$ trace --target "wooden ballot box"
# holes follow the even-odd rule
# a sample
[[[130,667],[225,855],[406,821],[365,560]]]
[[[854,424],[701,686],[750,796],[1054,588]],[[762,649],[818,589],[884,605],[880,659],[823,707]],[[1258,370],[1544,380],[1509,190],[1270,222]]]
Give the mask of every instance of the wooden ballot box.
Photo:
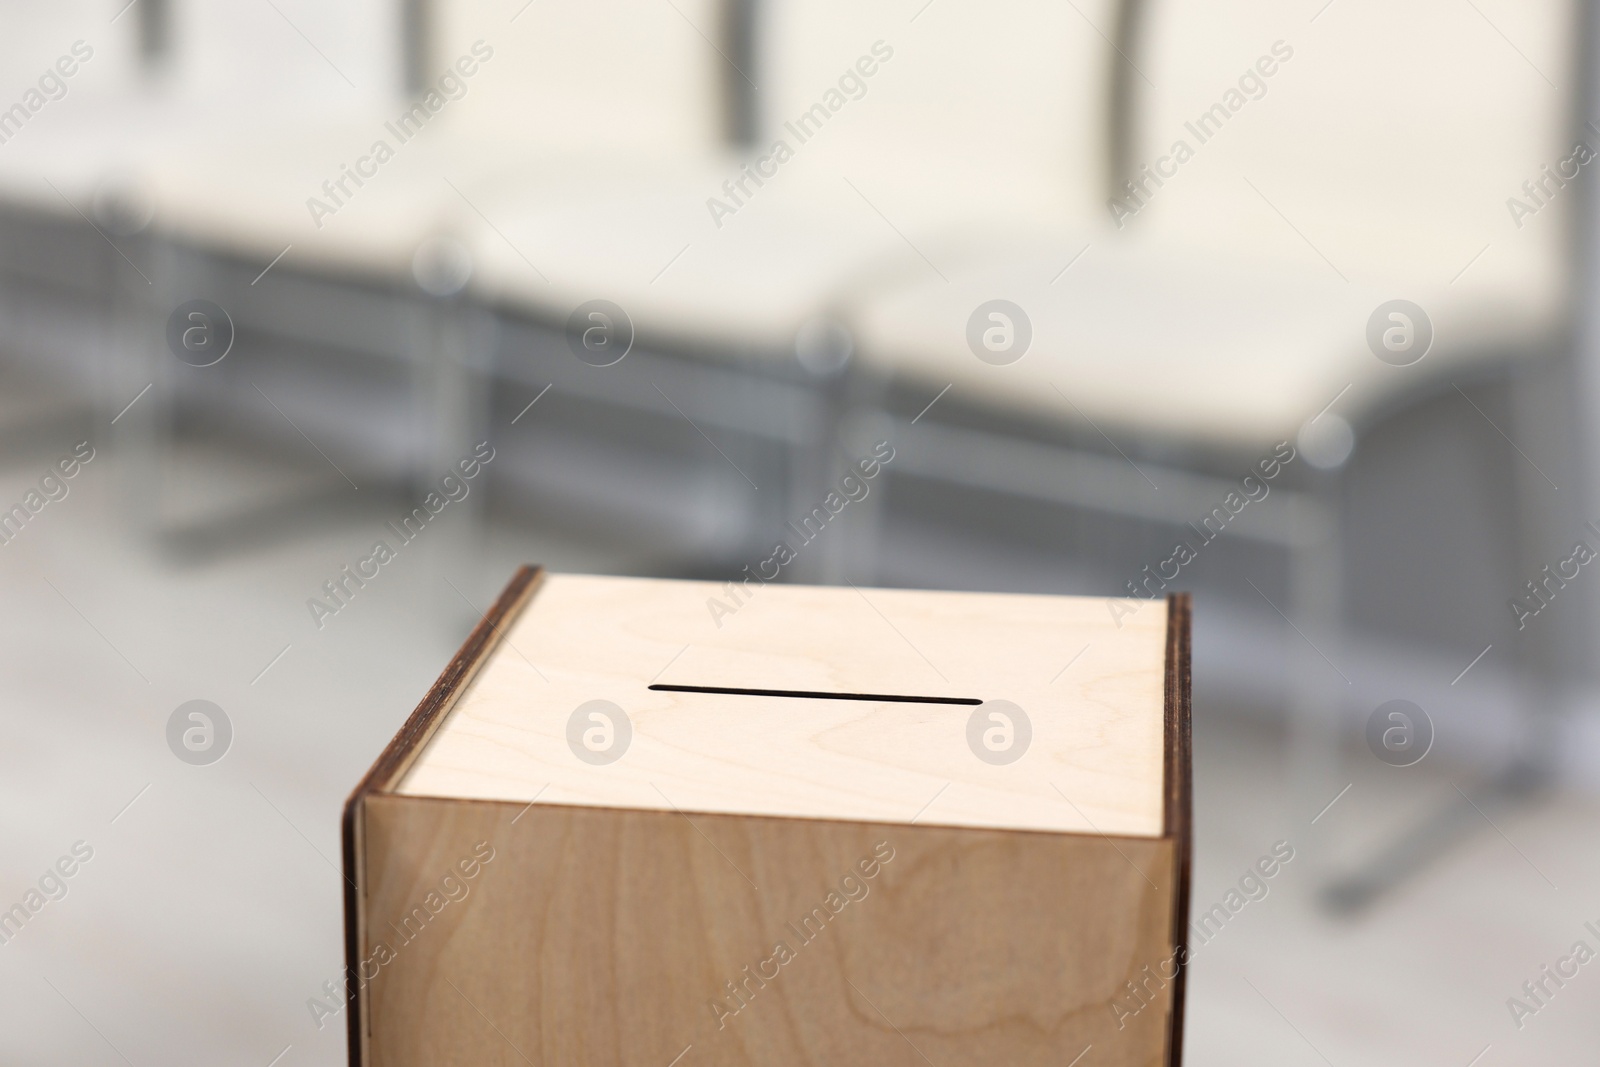
[[[1190,840],[1189,607],[1186,596],[1160,601],[652,580],[550,574],[520,571],[350,798],[344,828],[350,1060],[361,1067],[439,1067],[444,1064],[627,1067],[858,1065],[1057,1067],[1116,1065],[1178,1064],[1181,1041]]]

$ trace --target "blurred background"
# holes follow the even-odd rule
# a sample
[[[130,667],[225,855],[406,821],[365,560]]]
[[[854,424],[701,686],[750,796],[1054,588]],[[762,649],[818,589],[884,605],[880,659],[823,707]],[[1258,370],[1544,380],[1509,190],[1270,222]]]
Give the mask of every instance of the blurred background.
[[[570,571],[737,580],[805,521],[820,529],[781,570],[784,581],[1131,596],[1195,592],[1196,851],[1193,913],[1206,913],[1280,840],[1296,859],[1193,956],[1186,1047],[1189,1064],[1545,1064],[1593,1061],[1600,975],[1542,979],[1580,941],[1599,949],[1600,704],[1594,686],[1600,384],[1593,319],[1593,6],[1568,0],[802,0],[5,0],[0,7],[0,907],[31,911],[0,943],[0,1063],[336,1064],[346,1056],[343,1024],[307,1010],[342,966],[338,817],[343,800],[519,562]],[[212,763],[187,759],[168,722],[191,699],[223,710]],[[829,491],[882,441],[894,451],[864,497],[834,506]],[[373,577],[364,563],[380,540],[396,549]]]

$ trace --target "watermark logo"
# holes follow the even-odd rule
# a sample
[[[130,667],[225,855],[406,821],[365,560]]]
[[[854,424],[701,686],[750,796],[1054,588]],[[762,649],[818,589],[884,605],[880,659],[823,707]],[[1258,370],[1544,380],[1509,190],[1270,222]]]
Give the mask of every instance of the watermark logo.
[[[1219,537],[1233,520],[1250,504],[1263,502],[1270,493],[1270,484],[1297,455],[1295,447],[1284,440],[1276,445],[1273,452],[1259,460],[1240,480],[1237,489],[1230,490],[1218,505],[1197,522],[1188,522],[1187,527],[1196,537],[1177,542],[1170,557],[1153,564],[1146,564],[1139,574],[1123,583],[1128,596],[1124,598],[1110,598],[1106,602],[1112,620],[1119,630],[1125,618],[1136,613],[1143,603],[1158,599],[1169,583],[1176,580],[1183,569],[1199,557],[1200,550]]]
[[[753,566],[747,563],[742,571],[742,577],[723,586],[723,598],[708,596],[706,604],[711,621],[720,629],[725,616],[736,614],[762,586],[778,578],[783,568],[798,558],[800,550],[817,538],[851,503],[863,501],[870,493],[870,482],[895,457],[895,449],[886,441],[879,441],[868,455],[856,461],[825,496],[821,504],[796,522],[791,520],[785,524],[785,535],[793,534],[792,539],[777,542],[771,555]]]
[[[394,536],[396,542],[392,547],[386,539],[375,540],[368,554],[358,559],[354,565],[347,564],[321,586],[321,595],[308,598],[306,604],[312,623],[320,631],[329,619],[350,605],[357,594],[389,564],[399,558],[399,552],[413,541],[452,504],[465,500],[470,493],[471,483],[496,456],[495,449],[486,441],[478,443],[471,454],[463,457],[437,483],[409,513],[397,521],[385,520],[385,530]]]
[[[1414,703],[1404,700],[1391,700],[1377,707],[1369,717],[1365,732],[1367,742],[1374,755],[1387,764],[1397,767],[1409,767],[1419,762],[1429,753],[1434,737],[1434,729],[1430,718],[1424,710]]]
[[[45,69],[37,80],[36,86],[27,87],[17,102],[7,107],[0,105],[0,144],[7,143],[29,123],[32,117],[49,104],[65,98],[69,91],[68,79],[75,75],[94,55],[94,48],[83,40],[77,40],[70,47],[69,54],[60,55],[53,65]]]
[[[166,737],[169,748],[183,762],[196,766],[210,765],[222,759],[230,747],[233,734],[231,721],[221,707],[210,701],[198,699],[185,702],[173,711],[167,722]]]
[[[1108,1004],[1119,1030],[1125,1029],[1128,1022],[1152,1004],[1165,1004],[1162,992],[1189,963],[1196,952],[1216,939],[1222,929],[1250,904],[1265,900],[1270,893],[1270,880],[1292,861],[1296,854],[1293,845],[1284,839],[1273,844],[1270,852],[1259,857],[1209,910],[1195,911],[1199,918],[1189,923],[1187,945],[1180,945],[1175,952],[1154,964],[1147,964],[1125,983],[1126,993],[1117,992]]]
[[[738,175],[724,181],[720,196],[708,197],[706,205],[711,219],[717,229],[722,228],[725,219],[735,215],[753,199],[755,192],[777,177],[781,167],[795,156],[798,148],[817,135],[826,124],[852,101],[859,101],[868,93],[868,82],[894,55],[894,49],[881,39],[871,45],[870,54],[863,54],[840,74],[835,85],[826,89],[820,99],[791,121],[785,121],[782,126],[793,142],[786,138],[775,139],[765,153],[741,164]]]
[[[1280,38],[1271,45],[1269,54],[1263,54],[1240,74],[1235,86],[1227,87],[1217,101],[1191,121],[1184,122],[1184,131],[1194,139],[1193,145],[1184,137],[1175,138],[1167,154],[1140,166],[1136,174],[1123,183],[1119,195],[1108,200],[1108,210],[1117,228],[1122,229],[1128,220],[1148,207],[1156,192],[1178,175],[1180,168],[1196,155],[1198,148],[1217,136],[1228,122],[1251,102],[1261,100],[1268,92],[1268,82],[1295,54],[1293,47]]]
[[[727,1028],[728,1021],[749,1007],[758,994],[779,977],[783,968],[798,958],[801,950],[822,935],[828,927],[850,904],[864,901],[870,893],[870,883],[896,855],[895,848],[886,840],[875,844],[871,853],[863,856],[839,878],[836,889],[830,888],[820,903],[798,919],[785,924],[785,935],[792,935],[795,944],[791,946],[787,937],[774,942],[771,954],[745,966],[735,978],[724,982],[723,991],[708,1000],[708,1006],[719,1031]]]
[[[634,339],[634,328],[628,315],[620,306],[610,301],[597,299],[586,302],[575,309],[567,319],[566,334],[569,348],[583,362],[596,367],[607,367],[619,362],[630,352]]]
[[[400,148],[416,137],[447,105],[464,97],[469,89],[468,81],[494,56],[494,48],[479,38],[419,97],[410,102],[406,110],[383,125],[383,134],[372,141],[366,153],[356,158],[353,164],[341,162],[339,172],[323,182],[318,194],[307,197],[306,205],[311,221],[320,230],[326,218],[338,214],[367,183],[378,176],[382,167],[396,156]]]
[[[1525,1027],[1527,1019],[1537,1014],[1550,1003],[1567,983],[1578,976],[1582,967],[1595,958],[1596,952],[1586,939],[1580,939],[1573,944],[1570,951],[1550,964],[1543,965],[1535,977],[1523,983],[1521,989],[1522,997],[1514,996],[1507,998],[1506,1005],[1515,1028],[1520,1031]],[[1589,935],[1600,938],[1600,928],[1593,922],[1585,922],[1584,927]]]
[[[495,850],[489,841],[479,841],[471,854],[444,868],[445,873],[412,907],[389,921],[386,929],[378,928],[368,931],[375,936],[381,934],[366,957],[348,967],[340,978],[324,981],[321,996],[308,997],[306,1006],[317,1029],[322,1030],[328,1018],[339,1015],[360,991],[376,979],[382,968],[398,958],[401,950],[419,937],[423,931],[451,905],[465,901],[471,892],[472,882],[495,857]]]
[[[1401,367],[1409,366],[1421,361],[1427,354],[1433,342],[1434,333],[1431,321],[1422,307],[1411,301],[1399,299],[1386,302],[1374,310],[1367,323],[1366,337],[1369,348],[1378,359],[1392,366]]]
[[[70,854],[64,854],[38,878],[36,887],[30,886],[21,899],[0,913],[0,945],[8,944],[34,916],[48,904],[65,898],[70,888],[68,882],[94,855],[93,847],[83,840],[78,840],[71,845]]]
[[[1526,219],[1537,214],[1550,204],[1573,181],[1579,176],[1581,170],[1596,158],[1596,151],[1584,141],[1576,141],[1568,157],[1559,161],[1554,171],[1549,164],[1543,164],[1537,177],[1522,184],[1521,191],[1527,199],[1516,196],[1508,197],[1506,203],[1511,221],[1518,230],[1524,227]]]
[[[1526,628],[1530,619],[1549,607],[1558,594],[1582,574],[1582,568],[1597,558],[1596,550],[1584,539],[1575,541],[1571,554],[1541,568],[1540,577],[1526,583],[1527,596],[1520,598],[1510,598],[1507,603],[1516,619],[1518,631]],[[1583,524],[1586,531],[1600,539],[1600,530],[1593,521]]]
[[[995,299],[987,301],[975,308],[967,322],[966,335],[968,346],[979,360],[990,365],[1002,366],[1018,362],[1026,353],[1032,341],[1031,320],[1019,305],[1007,300]]]
[[[71,454],[64,455],[41,476],[35,488],[30,488],[18,502],[6,509],[0,504],[0,545],[9,544],[49,504],[65,499],[70,491],[69,483],[95,456],[95,449],[86,441],[78,443]]]
[[[209,367],[221,361],[231,349],[234,339],[234,326],[228,313],[220,306],[208,300],[194,298],[176,307],[167,320],[166,331],[168,347],[179,360],[193,367]]]
[[[966,734],[968,746],[977,758],[992,765],[1008,765],[1021,759],[1030,746],[1032,737],[1031,721],[1024,710],[1012,701],[993,700],[983,703],[974,709],[968,720]]]
[[[566,731],[568,746],[578,759],[589,764],[599,766],[608,765],[621,759],[630,746],[633,732],[630,718],[620,706],[605,700],[592,700],[579,705],[569,718]]]

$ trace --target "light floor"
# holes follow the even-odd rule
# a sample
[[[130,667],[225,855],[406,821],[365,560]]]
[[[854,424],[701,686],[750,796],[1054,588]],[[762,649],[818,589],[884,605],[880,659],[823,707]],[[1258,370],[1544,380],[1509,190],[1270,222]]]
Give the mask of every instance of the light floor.
[[[213,510],[247,498],[280,500],[234,530],[243,550],[168,560],[129,525],[129,478],[112,447],[106,447],[0,556],[0,908],[8,908],[79,840],[94,855],[9,944],[0,945],[0,1064],[145,1065],[333,1065],[345,1062],[343,1022],[317,1030],[305,1003],[342,969],[338,815],[346,794],[417,700],[515,563],[530,559],[558,569],[648,573],[668,563],[499,527],[479,550],[432,528],[319,631],[304,605],[322,581],[366,552],[395,503],[353,499],[337,510],[294,503],[307,487],[329,489],[328,473],[202,453],[183,456],[169,493]],[[1318,821],[1286,780],[1280,737],[1258,717],[1232,714],[1228,695],[1207,687],[1205,662],[1196,667],[1197,851],[1193,905],[1205,912],[1277,841],[1291,842],[1296,858],[1194,958],[1186,1063],[1204,1066],[1593,1064],[1600,1039],[1600,962],[1591,963],[1519,1031],[1505,1005],[1524,981],[1565,954],[1600,917],[1600,812],[1592,799],[1557,795],[1534,807],[1484,810],[1494,819],[1358,919],[1332,918],[1314,903],[1334,856],[1351,856],[1473,781],[1437,760],[1400,772],[1353,752],[1342,777],[1353,785]],[[199,697],[223,706],[236,732],[227,758],[209,768],[184,765],[166,748],[165,721],[178,704]],[[39,434],[4,451],[0,508],[20,498],[69,441]]]

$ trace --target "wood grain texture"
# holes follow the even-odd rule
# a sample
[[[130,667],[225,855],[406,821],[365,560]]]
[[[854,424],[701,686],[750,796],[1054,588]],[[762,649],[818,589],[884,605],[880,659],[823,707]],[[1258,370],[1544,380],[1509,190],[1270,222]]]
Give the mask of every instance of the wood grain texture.
[[[716,584],[556,575],[548,577],[395,790],[401,794],[657,810],[892,822],[912,819],[937,825],[1160,837],[1167,811],[1165,701],[1166,604],[1142,602],[1117,623],[1106,599],[793,586],[755,586],[740,601]],[[652,683],[970,698],[1012,701],[1027,713],[1034,736],[1024,757],[998,767],[975,758],[966,738],[970,707],[652,691]],[[632,746],[618,762],[598,768],[574,759],[566,734],[569,717],[581,703],[612,700],[632,721]],[[738,607],[714,618],[713,603]]]
[[[1175,850],[1171,841],[936,827],[458,801],[375,794],[365,804],[369,918],[362,959],[372,958],[382,940],[393,956],[370,966],[368,1067],[461,1063],[665,1067],[688,1048],[682,1066],[779,1067],[848,1064],[1063,1067],[1092,1044],[1092,1063],[1151,1067],[1166,1062],[1171,984],[1134,1017],[1120,1019],[1112,1006],[1145,967],[1170,955]],[[460,860],[493,851],[471,879],[458,873]]]
[[[351,1067],[450,1063],[535,1064],[768,1067],[853,1063],[1066,1065],[1093,1046],[1088,1062],[1146,1067],[1180,1061],[1184,968],[1163,974],[1183,956],[1191,850],[1188,597],[1140,604],[1118,627],[1104,599],[761,587],[716,627],[704,599],[728,593],[711,584],[553,576],[522,568],[350,799],[345,823]],[[1028,710],[1035,736],[1022,760],[998,767],[974,758],[965,733],[971,706],[653,691],[652,683],[1012,700]],[[567,746],[566,721],[577,704],[600,697],[626,706],[636,731],[626,756],[605,767],[581,762]]]

